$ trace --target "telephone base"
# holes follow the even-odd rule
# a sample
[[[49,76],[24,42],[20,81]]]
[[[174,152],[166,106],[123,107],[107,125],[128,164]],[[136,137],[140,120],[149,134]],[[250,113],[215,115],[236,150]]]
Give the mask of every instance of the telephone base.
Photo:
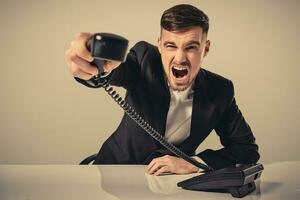
[[[253,192],[256,188],[254,181],[259,178],[263,170],[263,165],[261,164],[247,165],[243,164],[234,167],[226,168],[205,173],[195,177],[182,181],[177,184],[178,186],[188,190],[192,190],[214,192],[224,192],[231,193],[232,196],[240,198],[245,196]]]

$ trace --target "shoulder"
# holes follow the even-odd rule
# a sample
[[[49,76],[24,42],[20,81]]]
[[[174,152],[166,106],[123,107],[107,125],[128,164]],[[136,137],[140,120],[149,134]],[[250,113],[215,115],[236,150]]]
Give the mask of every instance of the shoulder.
[[[140,41],[136,43],[133,47],[134,50],[141,51],[146,51],[148,50],[153,51],[157,51],[158,53],[158,50],[157,46],[156,46],[145,41]]]
[[[206,79],[210,85],[215,87],[217,90],[217,88],[221,88],[223,89],[228,87],[232,87],[232,85],[233,85],[231,80],[220,75],[203,68],[201,70],[204,75],[206,78]]]
[[[149,60],[149,58],[155,59],[159,58],[160,60],[160,54],[158,50],[157,46],[151,44],[145,41],[138,41],[131,49],[131,51],[134,52],[137,57],[138,60],[143,60],[146,56]]]
[[[143,72],[144,72],[149,75],[150,74],[162,73],[161,72],[163,68],[162,65],[161,56],[159,52],[158,47],[149,43],[144,41],[139,41],[141,42],[138,42],[132,47],[131,52],[134,53],[138,63]]]
[[[207,87],[207,91],[210,97],[212,98],[221,97],[230,100],[234,97],[234,87],[232,81],[220,75],[213,72],[209,71],[205,69],[201,69],[201,72],[205,78]]]

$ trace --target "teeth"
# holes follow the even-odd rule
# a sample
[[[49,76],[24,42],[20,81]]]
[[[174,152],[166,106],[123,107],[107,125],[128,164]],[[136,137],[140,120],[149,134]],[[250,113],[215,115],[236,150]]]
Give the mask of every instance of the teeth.
[[[172,67],[175,68],[177,70],[186,70],[188,68],[184,67],[174,66]]]

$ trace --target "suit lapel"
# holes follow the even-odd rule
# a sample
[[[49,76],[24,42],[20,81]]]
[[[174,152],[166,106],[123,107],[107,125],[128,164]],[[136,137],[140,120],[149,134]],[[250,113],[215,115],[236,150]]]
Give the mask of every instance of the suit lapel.
[[[211,119],[215,109],[214,105],[209,101],[207,82],[205,71],[202,68],[195,81],[194,87],[193,106],[191,124],[191,130],[190,135],[180,146],[181,149],[186,152],[192,154],[198,146],[207,136],[211,131]]]
[[[151,86],[152,87],[151,89],[154,94],[152,98],[153,104],[152,109],[154,109],[149,111],[153,113],[154,118],[152,120],[154,129],[155,128],[163,137],[165,133],[167,115],[168,113],[170,101],[170,94],[168,85],[167,80],[164,73],[162,64],[160,58],[156,66],[155,70],[157,75],[155,76]]]

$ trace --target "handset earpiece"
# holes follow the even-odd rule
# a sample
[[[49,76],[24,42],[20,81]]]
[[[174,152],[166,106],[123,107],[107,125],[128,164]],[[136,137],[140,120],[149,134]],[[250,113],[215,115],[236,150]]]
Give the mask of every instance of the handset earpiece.
[[[126,54],[128,46],[128,42],[129,43],[127,39],[121,36],[115,34],[107,33],[96,33],[88,40],[87,45],[88,51],[89,49],[94,59],[91,64],[97,66],[99,72],[97,76],[96,76],[92,78],[98,80],[101,76],[101,75],[105,74],[103,67],[104,63],[109,60],[112,61],[124,62],[126,58]]]

